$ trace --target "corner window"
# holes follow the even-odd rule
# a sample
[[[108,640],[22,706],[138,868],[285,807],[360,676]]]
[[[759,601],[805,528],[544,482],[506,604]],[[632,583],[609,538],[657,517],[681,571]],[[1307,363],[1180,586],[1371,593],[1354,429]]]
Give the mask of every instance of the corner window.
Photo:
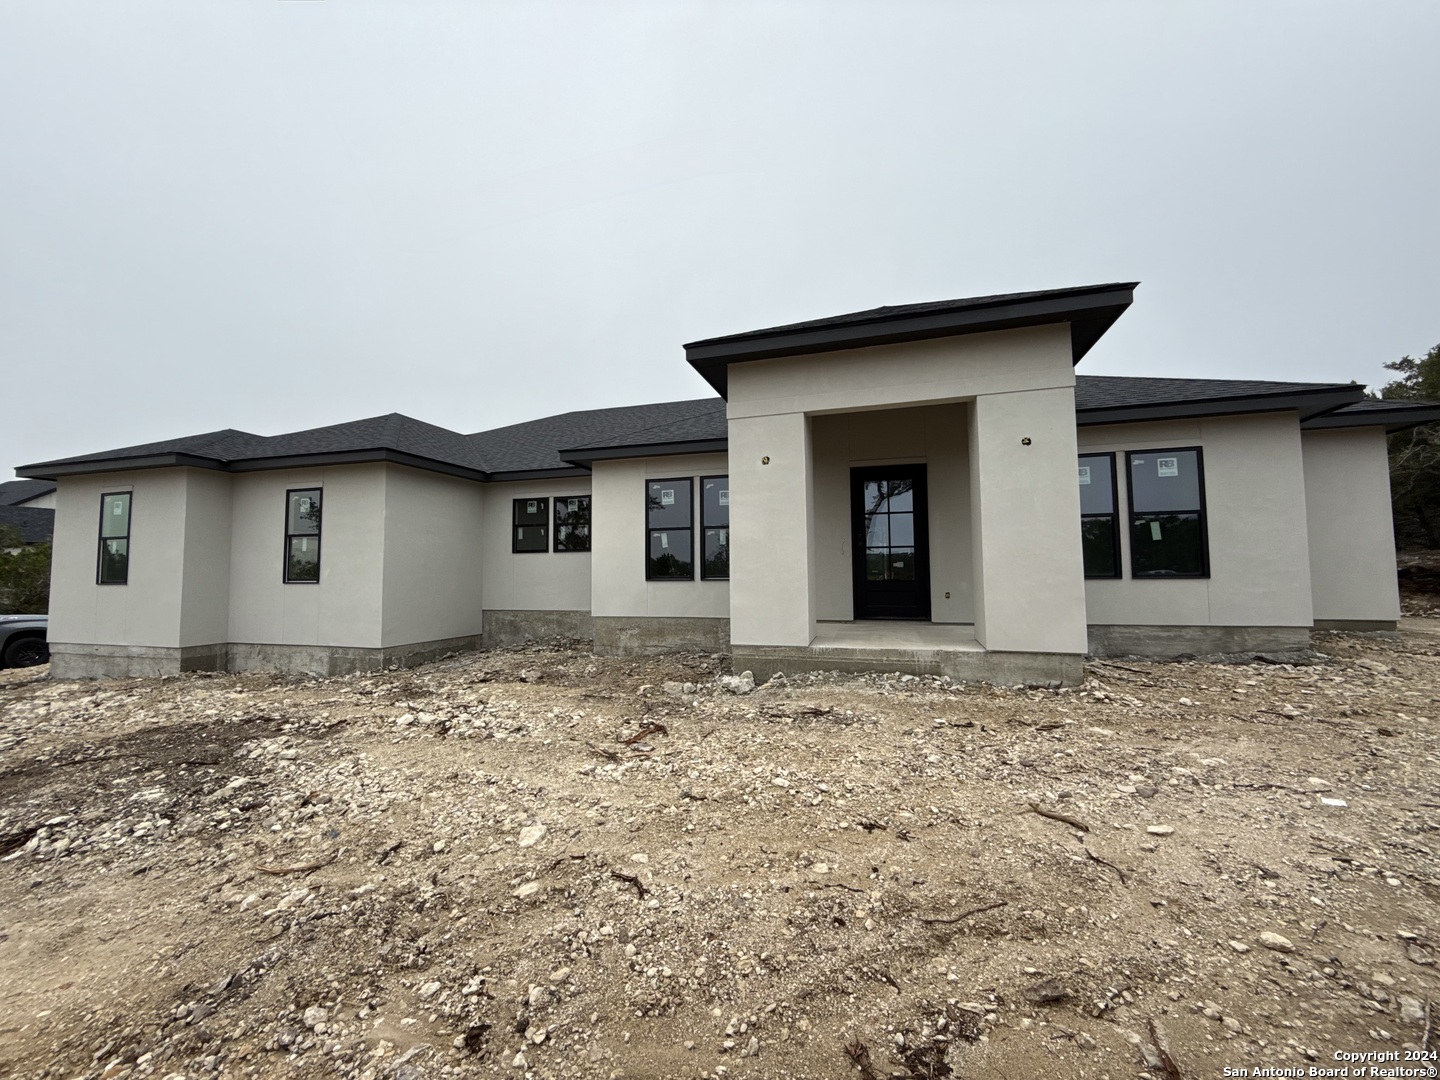
[[[646,580],[694,580],[693,529],[693,480],[686,478],[647,481],[647,547]]]
[[[549,498],[526,498],[513,500],[512,553],[546,553],[549,549],[548,529],[549,513]]]
[[[287,490],[287,503],[285,533],[285,583],[318,583],[320,579],[321,503],[322,490],[317,488]]]
[[[97,578],[97,584],[126,584],[128,580],[128,564],[130,529],[131,492],[102,494],[99,528],[99,544]]]
[[[703,543],[701,573],[702,579],[713,580],[728,579],[730,575],[728,542],[729,524],[729,489],[727,476],[700,477],[702,499],[701,508],[701,522]]]
[[[1199,447],[1126,452],[1129,480],[1131,571],[1133,577],[1208,577],[1209,571],[1202,454]]]
[[[1078,474],[1081,514],[1081,528],[1084,574],[1088,578],[1115,578],[1120,576],[1120,561],[1115,474],[1115,454],[1081,455],[1078,460]]]
[[[590,495],[559,497],[555,498],[554,537],[554,551],[559,552],[589,552],[591,548],[590,521]]]

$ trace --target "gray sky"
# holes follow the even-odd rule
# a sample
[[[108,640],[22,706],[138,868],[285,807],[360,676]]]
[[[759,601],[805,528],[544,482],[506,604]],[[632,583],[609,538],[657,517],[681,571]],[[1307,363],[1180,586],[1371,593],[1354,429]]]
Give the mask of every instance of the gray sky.
[[[1137,302],[1079,368],[1089,373],[1384,382],[1381,364],[1440,342],[1440,66],[1440,5],[1431,0],[1364,2],[1010,2],[524,3],[253,0],[171,4],[4,0],[0,27],[0,473],[26,462],[232,426],[265,435],[394,411],[467,432],[572,409],[707,395],[679,348],[687,340],[885,304],[1138,278]]]

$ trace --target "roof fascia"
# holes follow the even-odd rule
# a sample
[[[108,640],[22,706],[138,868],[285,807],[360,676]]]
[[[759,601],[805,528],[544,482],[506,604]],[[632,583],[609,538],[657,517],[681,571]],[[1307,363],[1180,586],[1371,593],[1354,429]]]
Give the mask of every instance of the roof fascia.
[[[88,461],[42,463],[19,467],[15,472],[24,478],[54,481],[65,476],[178,467],[191,467],[225,472],[226,467],[223,462],[193,455],[170,453]]]
[[[703,440],[665,442],[618,447],[578,448],[560,451],[564,459],[577,465],[588,466],[595,461],[688,455],[728,451],[728,439],[709,439]]]
[[[377,449],[300,455],[282,455],[225,462],[183,454],[148,455],[143,457],[50,464],[43,463],[18,469],[17,473],[27,478],[51,480],[66,476],[179,467],[193,467],[225,472],[240,473],[333,465],[386,462],[482,482],[488,479],[488,473],[394,450]]]
[[[487,474],[487,482],[507,482],[562,478],[584,477],[590,475],[590,470],[581,466],[571,466],[545,469],[497,471]]]
[[[1431,404],[1427,406],[1412,406],[1387,409],[1369,409],[1355,413],[1335,412],[1311,418],[1301,425],[1306,430],[1350,428],[1355,427],[1384,427],[1388,434],[1435,422],[1440,421],[1440,404]]]
[[[956,310],[874,318],[865,322],[786,331],[735,340],[725,338],[685,345],[687,362],[723,397],[727,386],[726,369],[730,363],[860,348],[888,344],[1067,322],[1072,326],[1072,361],[1076,364],[1133,301],[1133,286],[1089,294],[1053,296]]]
[[[1077,409],[1077,426],[1084,426],[1283,411],[1296,411],[1302,423],[1363,399],[1363,387],[1343,386],[1305,392],[1284,392],[1169,403]]]

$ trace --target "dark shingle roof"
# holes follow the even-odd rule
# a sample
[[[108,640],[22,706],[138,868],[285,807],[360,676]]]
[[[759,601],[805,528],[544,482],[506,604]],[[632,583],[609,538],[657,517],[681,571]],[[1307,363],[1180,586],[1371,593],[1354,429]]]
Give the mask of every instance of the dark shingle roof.
[[[54,491],[56,486],[53,482],[41,480],[15,480],[0,483],[0,506],[15,506]]]
[[[31,477],[153,465],[196,464],[236,471],[329,461],[390,460],[478,479],[506,479],[516,474],[578,471],[577,464],[627,449],[653,448],[655,453],[685,452],[686,444],[697,444],[696,449],[718,449],[727,437],[726,404],[720,397],[571,412],[466,435],[396,414],[269,437],[228,430],[80,456],[24,467]],[[1356,385],[1238,380],[1180,379],[1081,375],[1076,384],[1077,419],[1081,424],[1114,423],[1157,418],[1296,409],[1304,419],[1340,408],[1372,408],[1364,403],[1352,404],[1362,389]]]
[[[1367,398],[1306,422],[1306,429],[1366,426],[1383,426],[1390,432],[1403,430],[1425,424],[1440,421],[1440,402],[1400,399],[1379,399]]]
[[[24,543],[33,544],[49,542],[53,536],[55,511],[51,509],[8,505],[0,505],[0,527],[7,526],[14,528],[20,532]]]

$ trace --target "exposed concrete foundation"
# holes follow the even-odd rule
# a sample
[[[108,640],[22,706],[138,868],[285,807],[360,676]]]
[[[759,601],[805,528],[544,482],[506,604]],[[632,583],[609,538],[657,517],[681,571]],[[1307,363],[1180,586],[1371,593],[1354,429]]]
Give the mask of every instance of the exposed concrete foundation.
[[[730,624],[728,619],[693,617],[620,617],[598,616],[593,619],[594,629],[594,652],[598,655],[616,656],[633,655],[649,655],[680,651],[715,653],[728,653],[730,649]]]
[[[240,672],[258,671],[330,676],[385,669],[393,666],[408,667],[429,662],[449,653],[479,649],[481,637],[476,635],[379,648],[233,643],[178,648],[51,643],[51,678],[62,679],[152,677],[206,670]]]
[[[1327,631],[1338,631],[1364,633],[1372,633],[1397,632],[1399,623],[1395,620],[1355,620],[1315,619],[1313,629]]]
[[[483,647],[488,649],[523,644],[528,641],[557,637],[592,640],[594,636],[594,621],[589,611],[567,610],[486,610],[483,617]]]
[[[836,648],[805,646],[767,646],[735,645],[731,661],[734,671],[750,670],[758,683],[777,673],[792,674],[815,671],[872,672],[895,672],[920,675],[943,675],[959,681],[1032,686],[1077,686],[1083,679],[1083,659],[1080,655],[1067,654],[965,650],[888,648]]]
[[[1197,656],[1261,652],[1274,653],[1292,652],[1307,649],[1310,644],[1310,628],[1294,626],[1089,625],[1089,652],[1098,658],[1130,655],[1160,658],[1171,658],[1183,655]]]

